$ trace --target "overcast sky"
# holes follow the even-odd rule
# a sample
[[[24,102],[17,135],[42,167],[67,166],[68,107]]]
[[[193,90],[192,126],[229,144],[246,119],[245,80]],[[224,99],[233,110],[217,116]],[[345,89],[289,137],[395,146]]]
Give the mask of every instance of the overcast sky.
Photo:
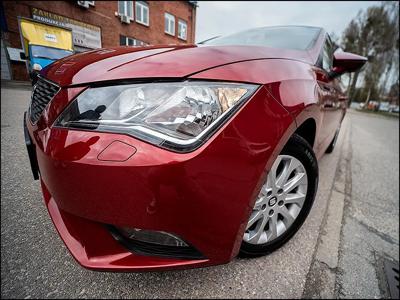
[[[365,9],[372,5],[379,4],[379,1],[325,1],[314,1],[310,2],[304,1],[270,1],[198,1],[196,25],[196,43],[217,35],[224,35],[255,27],[282,25],[311,25],[325,28],[329,33],[334,32],[339,38],[347,25],[357,14],[360,9]]]

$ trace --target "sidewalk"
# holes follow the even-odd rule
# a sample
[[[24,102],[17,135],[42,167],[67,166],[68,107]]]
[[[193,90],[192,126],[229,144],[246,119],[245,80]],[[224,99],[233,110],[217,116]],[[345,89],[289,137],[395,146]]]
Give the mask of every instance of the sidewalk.
[[[30,81],[25,81],[7,80],[1,80],[1,88],[9,88],[26,90],[30,90],[32,89],[32,85]]]
[[[335,180],[324,220],[303,294],[303,298],[398,298],[398,287],[396,294],[394,276],[387,272],[388,266],[393,265],[398,275],[399,247],[399,195],[398,170],[399,156],[398,123],[395,119],[379,117],[350,110],[344,122],[349,123],[346,131],[342,131],[344,139],[341,150],[341,154],[335,176]]]

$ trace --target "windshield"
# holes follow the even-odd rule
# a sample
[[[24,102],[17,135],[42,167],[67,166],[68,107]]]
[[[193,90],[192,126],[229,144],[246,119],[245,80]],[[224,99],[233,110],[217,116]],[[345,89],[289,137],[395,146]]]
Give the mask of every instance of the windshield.
[[[66,50],[42,46],[34,45],[33,44],[30,48],[32,57],[41,58],[45,58],[55,60],[57,60],[72,54],[74,52]]]
[[[280,48],[300,50],[307,50],[313,46],[322,28],[313,27],[291,26],[285,27],[267,27],[252,29],[244,31],[223,37],[219,37],[200,43],[206,45],[241,45],[262,46],[266,46],[276,48]]]

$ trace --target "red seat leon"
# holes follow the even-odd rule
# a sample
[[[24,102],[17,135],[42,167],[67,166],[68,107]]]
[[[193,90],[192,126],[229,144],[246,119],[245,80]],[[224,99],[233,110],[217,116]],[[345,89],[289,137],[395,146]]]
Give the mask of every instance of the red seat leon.
[[[360,69],[366,63],[366,58],[336,49],[325,31],[316,27],[289,26],[258,28],[188,46],[125,47],[101,49],[69,56],[54,63],[42,70],[33,89],[30,106],[24,118],[25,137],[34,177],[40,180],[46,206],[57,230],[73,257],[83,266],[90,269],[137,271],[200,267],[226,263],[240,253],[247,256],[264,255],[280,247],[292,237],[301,226],[312,207],[318,184],[318,159],[323,153],[332,151],[346,110],[346,99],[341,86],[340,75]]]

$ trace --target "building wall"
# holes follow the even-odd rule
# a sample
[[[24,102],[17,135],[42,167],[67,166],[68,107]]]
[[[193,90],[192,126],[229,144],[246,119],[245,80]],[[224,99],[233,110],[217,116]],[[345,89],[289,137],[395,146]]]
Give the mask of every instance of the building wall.
[[[6,51],[3,41],[3,39],[1,39],[1,78],[4,79],[10,80],[11,78],[11,74],[10,69],[9,62]]]
[[[101,39],[102,47],[110,47],[119,46],[120,42],[120,35],[122,35],[140,40],[148,44],[179,44],[194,43],[195,39],[195,29],[196,7],[187,1],[148,1],[149,11],[149,26],[143,25],[133,21],[129,24],[122,23],[116,14],[118,11],[118,1],[95,1],[95,6],[91,6],[87,9],[79,6],[76,1],[3,1],[3,7],[7,23],[8,31],[5,35],[5,42],[6,46],[16,48],[22,48],[18,26],[18,16],[32,18],[32,8],[36,8],[92,25],[97,26],[101,28]],[[15,80],[28,80],[25,63],[11,61],[12,74]],[[175,16],[175,36],[171,36],[164,32],[164,13],[167,12]],[[178,18],[187,22],[187,41],[178,38]],[[133,8],[135,8],[135,1],[133,1]]]

